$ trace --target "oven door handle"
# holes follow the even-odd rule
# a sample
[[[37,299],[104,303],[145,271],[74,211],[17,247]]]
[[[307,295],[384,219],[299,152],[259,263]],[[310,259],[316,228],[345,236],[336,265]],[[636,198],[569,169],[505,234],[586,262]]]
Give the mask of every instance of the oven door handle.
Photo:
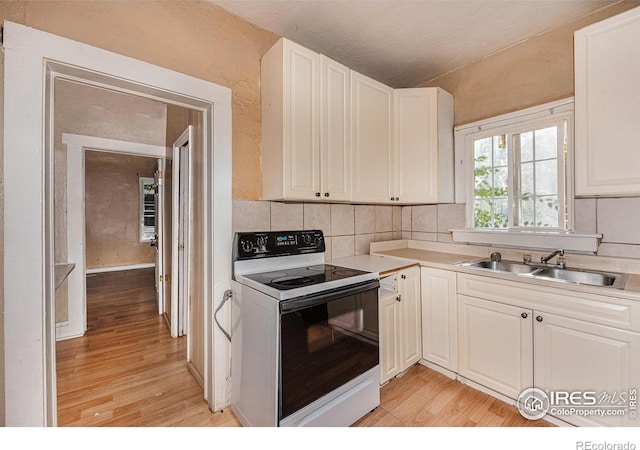
[[[309,296],[301,297],[285,300],[280,302],[280,314],[291,313],[302,309],[324,304],[342,298],[354,295],[379,288],[379,280],[373,280],[347,287],[327,291]]]

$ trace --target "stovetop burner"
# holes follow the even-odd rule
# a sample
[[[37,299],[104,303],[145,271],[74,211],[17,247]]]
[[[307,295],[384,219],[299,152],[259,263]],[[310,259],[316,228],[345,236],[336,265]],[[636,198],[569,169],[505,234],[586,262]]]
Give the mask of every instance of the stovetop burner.
[[[245,277],[279,290],[286,290],[349,278],[368,273],[363,271],[337,266],[326,264],[320,264],[311,266],[286,269],[276,271],[245,275]]]

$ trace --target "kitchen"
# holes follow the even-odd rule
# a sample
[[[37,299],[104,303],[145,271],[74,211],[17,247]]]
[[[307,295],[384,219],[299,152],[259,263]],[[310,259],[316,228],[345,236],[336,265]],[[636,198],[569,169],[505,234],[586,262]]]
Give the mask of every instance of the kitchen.
[[[314,220],[331,220],[330,231],[325,233],[330,239],[328,259],[366,252],[366,245],[373,240],[381,241],[409,236],[415,240],[451,237],[448,230],[464,227],[464,207],[454,204],[403,206],[392,205],[294,204],[261,201],[259,134],[260,94],[258,87],[260,57],[277,42],[279,36],[261,29],[210,5],[200,5],[196,13],[185,6],[166,6],[165,16],[188,17],[190,25],[170,39],[164,35],[164,26],[153,27],[149,39],[155,44],[151,50],[130,45],[130,30],[136,29],[135,21],[161,20],[141,17],[146,13],[142,5],[127,5],[124,11],[112,11],[106,3],[93,6],[78,4],[70,11],[64,11],[50,2],[18,4],[7,3],[5,7],[6,18],[131,56],[213,81],[233,88],[233,200],[234,230],[310,229]],[[453,93],[456,103],[456,125],[573,95],[572,53],[572,31],[632,6],[626,2],[597,13],[601,15],[534,38],[497,55],[491,60],[478,61],[465,72],[454,72],[433,83]],[[580,231],[603,234],[602,253],[614,256],[636,257],[632,227],[620,229],[620,211],[634,211],[637,199],[587,198],[576,201],[576,225],[585,227]],[[482,90],[460,84],[473,73],[482,78],[488,67],[501,62],[510,68],[509,77],[491,85],[474,79],[469,83],[479,82],[486,87]],[[219,25],[227,37],[221,42],[202,39],[189,39],[192,30],[207,29],[207,20]],[[109,27],[119,27],[120,33],[115,33],[97,18],[112,15]],[[530,68],[543,61],[545,77],[539,77]],[[216,62],[196,57],[200,48],[207,54],[216,55]],[[530,65],[516,65],[522,54],[532,59]],[[217,63],[228,57],[232,64]],[[86,20],[68,20],[75,15]],[[456,95],[467,90],[470,95]],[[246,39],[253,43],[246,48]]]

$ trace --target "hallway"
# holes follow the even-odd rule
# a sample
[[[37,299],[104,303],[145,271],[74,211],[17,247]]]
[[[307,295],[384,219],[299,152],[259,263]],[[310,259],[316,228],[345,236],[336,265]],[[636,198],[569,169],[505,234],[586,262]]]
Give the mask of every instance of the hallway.
[[[162,317],[157,314],[154,283],[154,268],[129,271],[101,273],[87,276],[87,316],[88,330],[84,337],[57,342],[58,426],[135,426],[139,427],[162,426],[231,426],[239,424],[230,411],[214,414],[209,411],[201,388],[187,369],[186,358],[186,337],[172,339]]]

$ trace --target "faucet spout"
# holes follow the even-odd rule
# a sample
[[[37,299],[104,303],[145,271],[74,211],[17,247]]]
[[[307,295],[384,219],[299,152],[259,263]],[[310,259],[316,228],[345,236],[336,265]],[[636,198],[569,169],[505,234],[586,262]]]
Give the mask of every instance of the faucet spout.
[[[552,252],[552,253],[545,257],[541,257],[541,263],[546,264],[553,258],[556,256],[559,256],[558,261],[560,266],[564,268],[565,263],[564,260],[564,251],[563,249],[559,249]]]

